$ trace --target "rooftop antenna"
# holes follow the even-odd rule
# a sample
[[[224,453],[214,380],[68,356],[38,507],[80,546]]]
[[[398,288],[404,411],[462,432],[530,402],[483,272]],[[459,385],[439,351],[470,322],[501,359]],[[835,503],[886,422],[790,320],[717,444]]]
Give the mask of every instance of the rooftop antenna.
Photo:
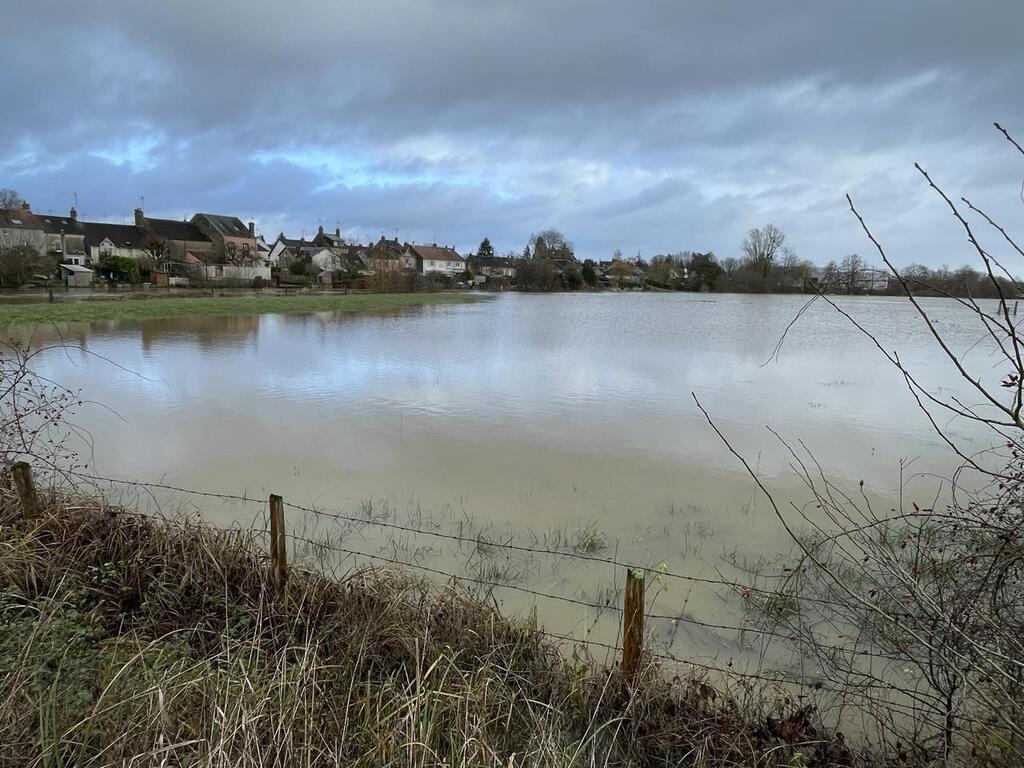
[[[144,211],[145,209],[145,202],[144,195],[143,195],[139,197],[140,203],[140,209]]]
[[[77,192],[73,192],[73,198],[74,206],[77,211],[78,205],[78,199]]]

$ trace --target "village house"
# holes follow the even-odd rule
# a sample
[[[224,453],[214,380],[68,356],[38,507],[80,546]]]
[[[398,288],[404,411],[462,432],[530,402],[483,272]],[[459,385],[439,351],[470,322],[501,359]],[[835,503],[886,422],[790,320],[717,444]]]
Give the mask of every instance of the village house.
[[[146,244],[145,251],[160,261],[171,260],[183,261],[188,251],[201,260],[208,260],[214,248],[213,241],[191,222],[146,217],[142,209],[136,208],[135,213],[135,226],[144,231]]]
[[[415,254],[411,253],[409,245],[400,242],[396,239],[388,239],[382,236],[377,242],[367,246],[365,253],[364,260],[368,269],[374,272],[401,271],[412,271],[417,269]]]
[[[513,259],[505,257],[494,256],[486,257],[477,256],[472,259],[476,274],[487,277],[504,278],[510,279],[515,277],[515,264]]]
[[[260,235],[256,238],[257,252],[258,259],[267,267],[272,267],[271,260],[272,246],[268,244],[262,235]]]
[[[286,269],[291,262],[303,258],[305,251],[314,245],[311,241],[304,238],[297,239],[286,238],[284,234],[280,233],[271,248],[269,259],[272,266]]]
[[[77,219],[77,211],[72,206],[68,216],[61,216],[40,214],[36,215],[43,225],[44,235],[44,251],[48,256],[61,263],[76,265],[84,265],[87,259],[86,238],[84,227]]]
[[[313,244],[322,247],[339,248],[345,245],[345,242],[341,235],[340,227],[336,227],[334,234],[326,232],[321,224],[318,229],[318,233],[313,240]]]
[[[249,266],[258,259],[258,246],[255,234],[255,223],[251,221],[246,225],[237,217],[205,213],[197,213],[189,221],[213,243],[212,253],[214,262]]]
[[[86,248],[86,265],[99,264],[107,257],[118,257],[132,259],[137,261],[147,256],[145,249],[145,231],[132,225],[109,224],[103,223],[81,222],[85,232]]]
[[[26,201],[19,208],[7,209],[0,209],[0,247],[13,247],[26,245],[31,247],[41,254],[45,253],[45,236],[43,224],[31,210],[29,205]]]
[[[456,275],[465,271],[466,266],[464,258],[459,255],[455,249],[447,246],[439,246],[435,243],[431,245],[410,245],[408,251],[415,260],[416,270],[421,274],[439,273],[449,275]]]

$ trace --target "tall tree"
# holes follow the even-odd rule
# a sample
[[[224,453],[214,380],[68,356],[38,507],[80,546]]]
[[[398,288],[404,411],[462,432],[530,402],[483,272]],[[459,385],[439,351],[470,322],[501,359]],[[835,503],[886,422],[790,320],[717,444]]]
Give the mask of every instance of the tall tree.
[[[486,236],[481,242],[478,248],[476,256],[482,258],[492,258],[495,254],[493,246]]]
[[[742,251],[758,275],[764,278],[768,277],[776,259],[783,251],[785,240],[785,235],[771,223],[761,228],[752,228],[747,234],[742,246]]]
[[[539,233],[531,235],[530,243],[533,247],[534,257],[539,258],[566,259],[574,259],[574,246],[558,229],[546,229]]]
[[[839,267],[840,283],[845,293],[850,294],[854,293],[861,285],[865,269],[865,265],[859,254],[850,254],[844,257]]]
[[[583,263],[581,271],[581,276],[583,280],[588,286],[592,287],[596,285],[597,279],[596,265],[594,261],[588,258]]]

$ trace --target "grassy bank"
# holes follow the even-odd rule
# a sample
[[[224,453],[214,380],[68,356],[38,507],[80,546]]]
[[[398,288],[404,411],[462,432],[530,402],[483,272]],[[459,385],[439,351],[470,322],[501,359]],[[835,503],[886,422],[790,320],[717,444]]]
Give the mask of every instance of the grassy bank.
[[[397,571],[361,570],[337,581],[293,567],[285,595],[270,595],[265,587],[266,560],[248,532],[227,532],[189,523],[157,523],[86,499],[60,502],[38,519],[23,520],[4,490],[0,516],[0,765],[158,765],[551,766],[586,765],[799,766],[852,765],[853,759],[841,742],[823,740],[811,724],[814,714],[781,701],[766,712],[759,694],[725,695],[697,679],[671,679],[648,667],[641,687],[630,695],[617,672],[582,656],[567,657],[529,623],[509,621],[455,587],[435,588]]]
[[[412,294],[378,294],[267,296],[174,297],[132,298],[120,300],[86,301],[0,305],[0,327],[45,322],[87,321],[126,318],[163,318],[187,316],[214,316],[273,313],[305,313],[326,311],[349,312],[377,311],[429,305],[452,304],[483,300],[481,296],[453,293],[416,293]]]

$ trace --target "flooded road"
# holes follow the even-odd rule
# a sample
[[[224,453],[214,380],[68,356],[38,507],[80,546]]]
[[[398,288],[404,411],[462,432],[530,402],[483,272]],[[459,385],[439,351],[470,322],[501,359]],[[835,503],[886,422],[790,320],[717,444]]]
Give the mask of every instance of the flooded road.
[[[275,315],[112,322],[35,329],[36,343],[62,337],[67,347],[44,354],[40,371],[92,400],[75,418],[93,442],[83,447],[97,474],[249,496],[261,500],[275,492],[297,505],[441,532],[583,552],[706,578],[735,579],[792,548],[769,504],[696,407],[692,392],[785,507],[809,501],[786,448],[765,427],[804,444],[835,482],[859,488],[883,505],[898,497],[902,459],[914,493],[934,494],[938,483],[927,474],[949,475],[956,463],[912,400],[903,379],[869,340],[833,309],[820,301],[779,341],[807,297],[674,294],[505,295],[485,303],[417,309],[384,315]],[[600,563],[559,559],[326,519],[292,510],[290,529],[356,551],[596,604],[617,604],[624,574]],[[684,620],[736,624],[742,612],[727,590],[668,580],[651,588],[655,611],[683,619],[651,624],[656,638],[678,655],[723,660],[759,652],[755,641]],[[897,298],[841,299],[841,303],[934,390],[971,398],[909,304]],[[614,640],[618,617],[569,602],[541,599],[524,591],[497,589],[494,597],[508,612],[535,613],[552,630]],[[264,505],[128,489],[127,497],[149,507],[198,512],[219,524],[259,522]],[[952,300],[926,300],[939,328],[982,369],[1000,375],[978,330]],[[954,421],[947,428],[972,450],[985,448],[990,438]],[[333,564],[350,568],[354,556],[335,552]]]

